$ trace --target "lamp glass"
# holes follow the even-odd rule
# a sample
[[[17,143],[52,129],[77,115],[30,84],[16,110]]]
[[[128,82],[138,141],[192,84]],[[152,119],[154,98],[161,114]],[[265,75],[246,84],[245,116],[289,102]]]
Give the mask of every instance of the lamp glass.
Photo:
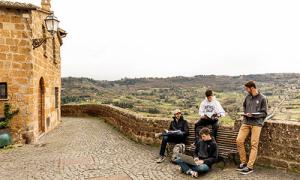
[[[60,21],[52,14],[48,16],[47,16],[45,20],[45,24],[48,32],[50,32],[52,35],[57,32],[59,23]]]

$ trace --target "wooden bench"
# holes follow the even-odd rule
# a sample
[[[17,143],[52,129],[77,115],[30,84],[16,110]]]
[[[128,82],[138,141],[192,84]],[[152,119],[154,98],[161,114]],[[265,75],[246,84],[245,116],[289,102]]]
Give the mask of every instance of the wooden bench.
[[[218,130],[216,141],[218,145],[219,155],[218,153],[219,158],[218,160],[223,162],[225,168],[227,159],[231,158],[234,162],[236,166],[238,163],[238,156],[237,158],[238,153],[236,145],[236,138],[238,134],[238,131],[232,130],[234,129],[224,127],[220,127]],[[186,146],[186,153],[189,154],[193,154],[195,147],[191,145],[194,143],[195,137],[195,132],[194,125],[190,125],[189,128],[190,135],[188,136]],[[211,127],[209,127],[210,129],[211,131]]]
[[[218,155],[218,162],[223,162],[224,165],[223,168],[226,166],[226,161],[232,159],[236,166],[238,163],[238,153],[236,145],[236,138],[238,134],[238,131],[232,130],[234,129],[223,127],[218,128],[218,132],[216,141],[218,145],[219,154]],[[195,133],[194,124],[189,124],[189,135],[187,138],[186,147],[186,151],[185,153],[189,155],[193,155],[195,148],[192,144],[194,143],[195,137]],[[168,152],[169,153],[174,146],[171,145]],[[209,127],[210,129],[211,131],[211,127]]]

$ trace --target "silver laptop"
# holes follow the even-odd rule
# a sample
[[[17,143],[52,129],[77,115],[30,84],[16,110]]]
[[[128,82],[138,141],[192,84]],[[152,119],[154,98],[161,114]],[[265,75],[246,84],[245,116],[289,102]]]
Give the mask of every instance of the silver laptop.
[[[197,165],[195,162],[193,157],[191,156],[180,153],[179,152],[178,156],[181,160],[190,165]]]

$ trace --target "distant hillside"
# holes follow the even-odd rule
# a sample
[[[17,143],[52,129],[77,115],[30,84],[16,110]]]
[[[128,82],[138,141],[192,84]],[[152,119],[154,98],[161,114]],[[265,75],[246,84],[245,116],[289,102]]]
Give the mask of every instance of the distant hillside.
[[[62,100],[63,104],[72,103],[82,103],[89,102],[109,104],[113,104],[122,107],[131,109],[135,111],[152,115],[167,115],[172,108],[179,107],[185,110],[187,114],[195,114],[191,117],[197,117],[197,106],[204,97],[203,94],[206,88],[210,88],[217,92],[218,96],[225,105],[227,109],[235,109],[234,111],[240,110],[240,106],[243,96],[243,84],[250,80],[255,80],[263,93],[269,96],[271,106],[279,101],[281,96],[287,93],[289,89],[293,89],[297,92],[300,91],[300,74],[283,73],[281,74],[268,74],[232,76],[200,75],[192,77],[182,77],[182,76],[166,78],[138,78],[132,79],[126,78],[115,81],[100,81],[89,78],[78,78],[70,77],[62,78]]]
[[[143,78],[129,79],[127,78],[115,81],[99,81],[89,78],[78,78],[70,77],[62,78],[63,98],[70,96],[78,97],[85,99],[91,97],[97,97],[107,93],[112,89],[118,91],[123,92],[123,90],[129,91],[140,90],[146,90],[150,88],[179,88],[204,87],[211,88],[216,91],[221,92],[243,91],[243,84],[250,80],[254,80],[263,88],[263,84],[267,84],[267,87],[272,87],[276,86],[276,90],[280,91],[284,91],[287,87],[294,87],[299,88],[300,84],[300,74],[264,74],[260,75],[252,75],[230,76],[201,75],[191,77],[184,77],[158,78]],[[275,91],[275,89],[271,89],[271,91]]]

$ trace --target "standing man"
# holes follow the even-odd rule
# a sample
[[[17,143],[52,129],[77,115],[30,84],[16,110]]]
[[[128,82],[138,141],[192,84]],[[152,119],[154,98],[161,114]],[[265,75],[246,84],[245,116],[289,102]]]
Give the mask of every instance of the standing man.
[[[198,140],[198,137],[200,129],[205,126],[212,125],[212,133],[215,139],[216,139],[219,123],[218,119],[225,116],[225,112],[218,100],[214,97],[213,92],[213,91],[209,89],[205,93],[206,98],[205,98],[200,105],[199,111],[200,119],[195,125],[196,141]]]
[[[155,134],[155,137],[159,137],[162,136],[162,142],[160,150],[160,156],[156,162],[159,163],[163,162],[166,159],[165,152],[167,144],[168,143],[173,143],[178,144],[187,142],[186,141],[186,139],[189,134],[188,122],[185,120],[184,119],[182,114],[180,110],[178,109],[177,108],[174,112],[173,122],[172,120],[170,124],[169,130],[165,130],[163,133],[159,133]]]
[[[244,111],[243,117],[244,116],[243,122],[241,126],[236,140],[238,152],[239,152],[241,164],[240,164],[237,169],[240,173],[245,175],[253,172],[253,168],[255,160],[256,160],[260,135],[264,120],[267,116],[267,101],[266,97],[257,90],[256,85],[254,81],[249,81],[244,85],[245,89],[248,93],[247,97],[246,95],[243,105]],[[246,138],[251,131],[251,149],[248,163],[246,157],[246,153],[244,143]]]

